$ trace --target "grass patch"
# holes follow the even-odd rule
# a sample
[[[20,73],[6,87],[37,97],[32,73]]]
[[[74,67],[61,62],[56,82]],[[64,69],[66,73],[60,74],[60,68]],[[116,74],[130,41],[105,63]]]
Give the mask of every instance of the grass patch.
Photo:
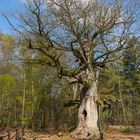
[[[132,134],[134,132],[134,128],[130,127],[126,127],[128,128],[124,128],[119,131],[123,133],[126,134]]]

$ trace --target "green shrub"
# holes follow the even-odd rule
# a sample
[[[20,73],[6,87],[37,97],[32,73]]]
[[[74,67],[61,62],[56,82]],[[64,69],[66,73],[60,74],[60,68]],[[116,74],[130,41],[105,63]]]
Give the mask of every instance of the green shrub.
[[[134,129],[132,127],[129,127],[121,129],[121,132],[125,134],[128,134],[133,133]]]

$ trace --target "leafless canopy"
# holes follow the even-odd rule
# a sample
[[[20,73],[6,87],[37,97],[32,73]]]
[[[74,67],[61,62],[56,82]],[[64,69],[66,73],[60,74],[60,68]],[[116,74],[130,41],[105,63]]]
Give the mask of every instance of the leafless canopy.
[[[17,15],[16,18],[20,23],[18,27],[14,26],[10,21],[8,17],[4,15],[7,20],[11,25],[15,31],[19,33],[25,43],[24,44],[27,48],[43,54],[46,59],[44,60],[40,60],[40,62],[53,67],[56,67],[58,71],[60,76],[79,77],[80,73],[87,69],[91,71],[96,71],[98,67],[103,67],[106,63],[112,61],[116,59],[115,54],[125,48],[125,44],[128,38],[131,33],[130,28],[133,23],[133,18],[132,14],[127,12],[123,6],[123,2],[116,0],[118,1],[113,2],[98,0],[40,0],[27,0],[25,3],[26,11],[23,13],[18,13],[18,17]],[[73,58],[77,64],[71,68],[67,69],[62,66],[61,61],[61,56],[63,52],[68,52]]]

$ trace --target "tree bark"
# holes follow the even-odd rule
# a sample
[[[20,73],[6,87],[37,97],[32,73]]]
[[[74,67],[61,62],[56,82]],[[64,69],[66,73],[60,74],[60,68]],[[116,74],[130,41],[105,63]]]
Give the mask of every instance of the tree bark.
[[[25,90],[26,86],[25,88],[26,77],[25,70],[24,72],[24,76],[23,74],[24,78],[24,82],[23,80],[24,84],[24,86],[23,84],[24,88],[22,98],[22,120],[21,124],[22,122],[22,127],[24,127],[24,124],[23,119],[25,116],[25,102],[26,94],[25,96],[26,92],[25,94],[26,90],[25,92],[26,88]]]
[[[124,101],[122,96],[122,92],[121,83],[119,80],[119,92],[121,103],[123,115],[123,119],[124,125],[126,122],[126,115],[125,110]],[[122,122],[121,121],[121,123],[122,123]]]
[[[97,92],[97,83],[95,81],[88,87],[83,87],[80,94],[81,100],[81,102],[78,113],[78,121],[79,119],[78,125],[74,132],[72,132],[72,137],[73,137],[79,140],[95,140],[100,139],[100,132],[98,126],[98,111],[96,101],[98,97]]]

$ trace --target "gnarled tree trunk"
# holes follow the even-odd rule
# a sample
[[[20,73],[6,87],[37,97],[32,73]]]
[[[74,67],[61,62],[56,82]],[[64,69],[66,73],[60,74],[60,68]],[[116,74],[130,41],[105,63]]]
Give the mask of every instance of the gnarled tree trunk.
[[[98,97],[97,92],[97,85],[95,81],[88,87],[83,87],[80,94],[81,99],[81,103],[79,108],[78,117],[78,121],[79,119],[78,125],[75,131],[73,133],[72,131],[72,136],[77,139],[82,140],[91,140],[89,139],[95,140],[100,139],[100,132],[98,126],[98,111],[96,101]]]

